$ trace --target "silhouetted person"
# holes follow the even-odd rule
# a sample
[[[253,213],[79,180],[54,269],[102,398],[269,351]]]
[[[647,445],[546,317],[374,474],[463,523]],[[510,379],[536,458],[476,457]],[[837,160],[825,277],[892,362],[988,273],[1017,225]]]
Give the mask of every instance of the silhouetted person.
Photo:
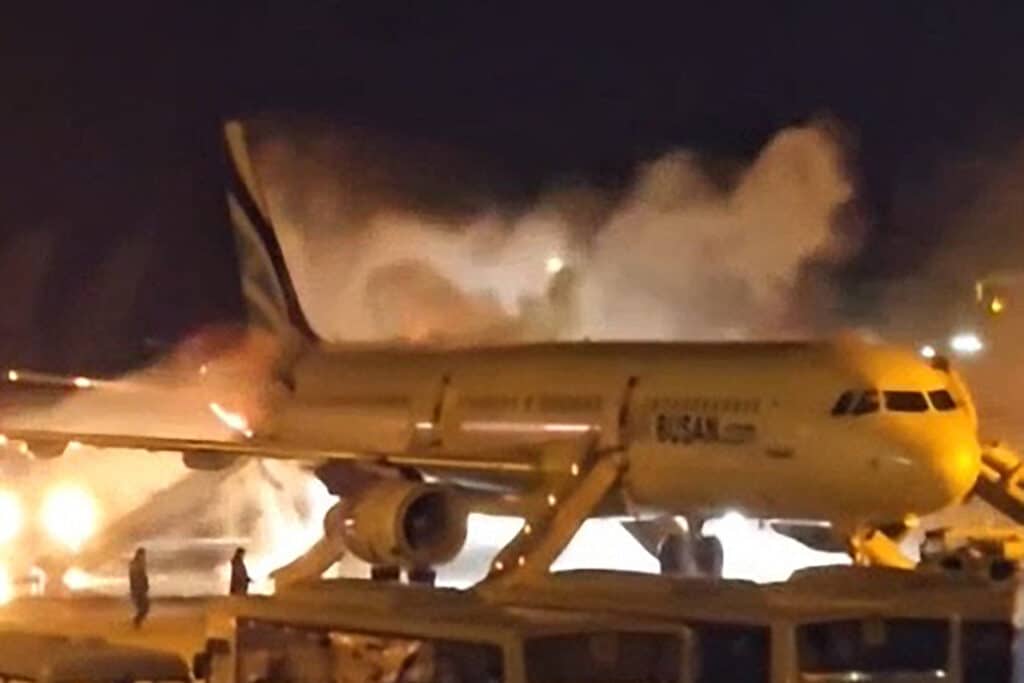
[[[237,548],[231,560],[231,572],[229,588],[229,593],[233,595],[243,595],[247,594],[249,585],[252,581],[248,574],[244,560],[245,552],[243,548]]]
[[[149,589],[149,583],[146,562],[146,553],[144,548],[138,548],[129,566],[129,582],[131,599],[135,609],[135,614],[133,621],[135,628],[139,628],[150,610]]]

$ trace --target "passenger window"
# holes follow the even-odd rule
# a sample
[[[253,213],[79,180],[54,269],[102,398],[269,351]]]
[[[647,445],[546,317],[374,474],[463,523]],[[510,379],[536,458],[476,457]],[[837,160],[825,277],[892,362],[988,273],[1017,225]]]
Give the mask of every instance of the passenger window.
[[[851,391],[847,391],[842,393],[831,410],[831,415],[836,416],[840,416],[846,414],[854,400],[855,396],[855,392]]]
[[[951,411],[957,409],[957,404],[949,392],[945,389],[928,392],[928,396],[934,409],[938,411]]]
[[[863,392],[852,411],[852,415],[860,415],[877,412],[879,409],[879,400],[878,391],[873,389]]]
[[[927,412],[929,407],[927,402],[923,394],[919,392],[909,391],[884,391],[886,410],[896,412]]]

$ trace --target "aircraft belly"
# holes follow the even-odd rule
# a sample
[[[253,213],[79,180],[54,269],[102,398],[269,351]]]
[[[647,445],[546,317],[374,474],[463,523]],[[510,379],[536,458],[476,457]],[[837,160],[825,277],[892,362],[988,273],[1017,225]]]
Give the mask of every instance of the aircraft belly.
[[[626,495],[637,507],[664,510],[672,514],[686,514],[698,511],[736,509],[753,514],[761,510],[774,510],[786,503],[786,487],[780,483],[789,467],[776,464],[777,471],[768,477],[769,461],[754,445],[728,447],[719,445],[698,444],[666,446],[644,443],[631,446],[628,451],[629,465],[625,485]]]

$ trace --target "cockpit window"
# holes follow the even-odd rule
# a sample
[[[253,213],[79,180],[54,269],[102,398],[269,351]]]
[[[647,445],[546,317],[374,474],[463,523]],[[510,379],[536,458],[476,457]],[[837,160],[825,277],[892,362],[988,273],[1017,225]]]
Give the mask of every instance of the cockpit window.
[[[926,412],[929,408],[927,401],[923,393],[912,391],[884,391],[886,410],[896,412]]]
[[[831,415],[838,416],[846,414],[854,400],[855,396],[855,392],[851,391],[845,391],[840,395],[831,411]]]
[[[863,392],[852,410],[852,415],[862,415],[879,411],[879,398],[877,390],[872,389]]]
[[[948,391],[943,389],[929,392],[927,393],[933,407],[938,411],[951,411],[957,408],[956,402]]]

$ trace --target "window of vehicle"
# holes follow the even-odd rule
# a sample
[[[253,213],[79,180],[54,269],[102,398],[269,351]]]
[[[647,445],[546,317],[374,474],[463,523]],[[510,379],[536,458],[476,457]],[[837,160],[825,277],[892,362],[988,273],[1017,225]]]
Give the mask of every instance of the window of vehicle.
[[[289,624],[247,620],[239,624],[238,637],[237,680],[270,683],[291,683],[297,681],[331,681],[343,683],[371,680],[430,683],[501,683],[504,677],[501,648],[492,644],[353,631],[348,629],[307,628]]]
[[[855,398],[855,392],[851,391],[845,391],[838,398],[831,411],[831,415],[836,416],[845,415],[848,411]]]
[[[678,683],[682,669],[681,641],[670,634],[623,632],[599,632],[539,637],[527,640],[524,647],[528,683],[634,683],[641,681],[652,683]]]
[[[885,406],[888,411],[899,412],[927,412],[929,408],[928,403],[923,393],[912,391],[884,391]]]
[[[863,392],[857,402],[854,406],[852,412],[853,415],[860,415],[877,412],[879,409],[879,396],[877,390],[872,389]]]
[[[956,402],[948,391],[944,390],[928,391],[928,396],[934,409],[938,411],[951,411],[957,408]]]
[[[1014,629],[1012,623],[989,621],[969,621],[962,624],[962,643],[963,679],[964,683],[979,683],[991,681],[1011,681],[1013,675]]]
[[[947,676],[950,641],[949,621],[942,619],[908,619],[848,620],[806,624],[799,627],[797,635],[798,657],[802,681],[816,681],[855,680],[944,680]]]
[[[770,679],[770,637],[768,628],[763,626],[753,626],[724,623],[703,623],[694,625],[697,632],[698,654],[696,682],[701,683],[767,683]]]

